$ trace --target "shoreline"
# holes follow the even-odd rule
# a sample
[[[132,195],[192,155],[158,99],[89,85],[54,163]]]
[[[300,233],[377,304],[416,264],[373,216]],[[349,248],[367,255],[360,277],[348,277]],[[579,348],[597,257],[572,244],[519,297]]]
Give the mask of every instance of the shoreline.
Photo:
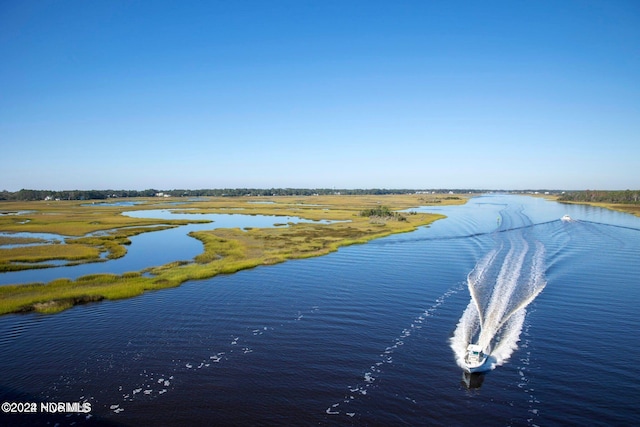
[[[533,197],[541,197],[551,201],[554,201],[561,204],[568,204],[585,205],[603,208],[611,210],[620,212],[627,213],[640,217],[640,205],[629,204],[615,203],[594,202],[572,201],[559,200],[560,196],[554,195],[539,195]]]
[[[340,221],[329,224],[305,223],[292,224],[286,228],[257,228],[245,230],[224,228],[189,233],[204,244],[204,252],[189,261],[179,261],[122,274],[91,274],[74,280],[59,278],[47,283],[29,283],[0,286],[0,314],[35,312],[44,313],[57,313],[73,306],[97,301],[129,298],[140,295],[147,291],[176,287],[187,281],[207,279],[220,274],[231,274],[241,270],[280,263],[292,259],[300,259],[325,255],[345,246],[360,244],[393,234],[410,232],[446,217],[438,214],[409,213],[381,218],[361,216],[362,212],[368,209],[384,206],[395,212],[419,206],[465,204],[466,196],[436,195],[393,195],[369,196],[289,196],[229,199],[215,198],[202,202],[169,205],[147,198],[146,203],[133,206],[82,206],[78,203],[52,204],[36,206],[37,202],[28,202],[33,220],[19,224],[0,224],[0,233],[33,230],[43,232],[62,229],[76,230],[75,244],[83,244],[90,248],[100,247],[117,256],[124,256],[128,239],[121,234],[133,221],[138,233],[143,225],[176,224],[198,222],[197,213],[237,213],[257,215],[295,216],[307,219]],[[194,220],[154,220],[127,217],[121,214],[127,211],[160,208],[194,213]],[[108,228],[116,222],[124,229],[116,228],[113,236],[104,239],[90,240],[79,235],[78,230],[93,232]],[[61,221],[48,222],[47,213],[56,213]]]
[[[626,204],[607,203],[595,202],[587,202],[565,201],[559,200],[557,198],[551,199],[559,203],[565,204],[586,205],[590,206],[603,208],[611,210],[630,214],[635,216],[640,217],[640,205]]]

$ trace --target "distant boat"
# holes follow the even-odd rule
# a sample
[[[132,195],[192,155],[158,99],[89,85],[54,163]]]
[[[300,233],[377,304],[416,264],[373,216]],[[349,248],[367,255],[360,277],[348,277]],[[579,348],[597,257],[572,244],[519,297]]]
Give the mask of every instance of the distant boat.
[[[482,347],[477,344],[469,344],[467,348],[467,352],[464,359],[465,365],[465,370],[470,373],[479,372],[490,370],[486,363],[487,361],[487,355],[483,351]]]
[[[561,217],[561,220],[566,222],[571,221],[572,221],[572,219],[569,215],[565,214],[565,215]]]

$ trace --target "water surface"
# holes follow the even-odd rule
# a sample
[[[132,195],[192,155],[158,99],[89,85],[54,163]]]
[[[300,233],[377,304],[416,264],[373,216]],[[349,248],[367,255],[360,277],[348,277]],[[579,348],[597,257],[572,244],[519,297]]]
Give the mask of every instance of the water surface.
[[[327,223],[331,221],[314,221],[292,216],[249,215],[235,214],[194,214],[183,211],[178,212],[168,209],[126,211],[124,215],[139,218],[170,219],[177,220],[205,220],[210,222],[184,225],[169,229],[149,232],[130,237],[131,245],[126,246],[127,252],[124,257],[107,261],[68,266],[64,260],[57,261],[60,266],[51,268],[0,273],[0,285],[36,282],[48,282],[60,278],[76,279],[84,275],[102,273],[122,274],[127,272],[140,271],[149,267],[158,266],[175,261],[190,261],[204,250],[202,243],[188,234],[192,232],[222,228],[265,228],[279,226],[286,226],[290,223],[310,222],[319,223]],[[7,235],[18,237],[33,237],[46,238],[50,242],[63,240],[63,236],[41,233],[15,233]],[[56,261],[46,261],[45,264],[56,264]]]
[[[465,206],[422,209],[449,215],[428,228],[345,248],[323,257],[288,262],[184,284],[178,288],[148,293],[134,299],[75,307],[57,315],[12,315],[0,317],[2,400],[89,401],[93,409],[88,420],[84,414],[58,418],[40,415],[29,418],[0,414],[0,424],[35,425],[56,421],[81,425],[406,425],[631,425],[639,423],[637,400],[640,390],[632,373],[637,361],[639,288],[640,220],[629,215],[595,208],[562,205],[528,197],[494,195],[474,198]],[[469,285],[485,263],[488,277],[502,278],[502,294],[516,295],[535,277],[527,272],[542,270],[545,286],[527,305],[520,324],[505,337],[516,344],[494,369],[467,387],[451,341],[472,299]],[[515,267],[523,274],[508,276],[503,266]],[[560,222],[565,212],[577,221]],[[495,251],[494,265],[485,261]],[[490,291],[490,281],[481,284]]]

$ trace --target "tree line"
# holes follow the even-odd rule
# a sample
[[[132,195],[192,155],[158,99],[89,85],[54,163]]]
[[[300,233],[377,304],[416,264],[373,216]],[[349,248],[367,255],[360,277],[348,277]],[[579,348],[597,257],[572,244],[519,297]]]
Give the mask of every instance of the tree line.
[[[162,190],[153,189],[139,190],[75,190],[57,191],[22,189],[16,192],[0,191],[0,200],[13,201],[58,200],[103,200],[111,198],[126,198],[164,196],[175,197],[227,197],[250,196],[301,196],[324,195],[378,195],[401,194],[413,194],[419,191],[424,191],[440,193],[447,193],[451,190],[385,189],[333,189],[326,188],[314,189],[292,188],[271,188],[267,189],[249,188],[228,188],[224,189],[210,189],[188,190],[184,189]],[[478,194],[481,190],[452,190],[457,193],[462,192],[466,193],[473,192]]]
[[[560,196],[558,200],[563,201],[604,203],[627,204],[640,204],[640,190],[609,191],[591,190],[586,190],[584,191],[569,192]]]
[[[394,219],[400,221],[407,221],[406,216],[400,213],[392,211],[389,207],[385,206],[378,206],[378,207],[367,209],[360,212],[360,216],[372,218],[376,217],[380,218],[389,219]],[[411,215],[415,215],[415,212],[410,212]]]

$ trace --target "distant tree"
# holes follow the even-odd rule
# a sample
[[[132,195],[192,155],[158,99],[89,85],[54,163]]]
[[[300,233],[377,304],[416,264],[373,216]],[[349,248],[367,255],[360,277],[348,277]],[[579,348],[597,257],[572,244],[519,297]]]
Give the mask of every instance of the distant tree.
[[[558,200],[563,201],[586,202],[591,202],[595,203],[599,202],[604,203],[629,204],[640,204],[640,190],[610,191],[604,191],[584,190],[586,191],[570,192],[566,193],[560,196]]]

